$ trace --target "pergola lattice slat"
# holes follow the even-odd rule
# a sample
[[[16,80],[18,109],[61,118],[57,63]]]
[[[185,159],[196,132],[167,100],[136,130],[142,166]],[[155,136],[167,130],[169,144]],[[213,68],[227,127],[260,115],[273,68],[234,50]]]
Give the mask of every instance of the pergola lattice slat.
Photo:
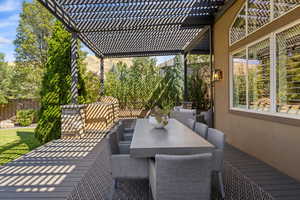
[[[71,32],[76,32],[79,38],[99,57],[113,57],[159,55],[184,52],[185,48],[191,43],[204,26],[212,24],[214,14],[222,7],[226,0],[38,0],[44,5],[62,21]]]

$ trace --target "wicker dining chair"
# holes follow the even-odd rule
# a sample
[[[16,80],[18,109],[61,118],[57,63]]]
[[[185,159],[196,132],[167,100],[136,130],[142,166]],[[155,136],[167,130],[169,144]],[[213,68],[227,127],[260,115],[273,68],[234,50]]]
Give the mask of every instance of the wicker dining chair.
[[[184,155],[156,155],[154,160],[149,160],[149,178],[152,195],[155,200],[209,200],[211,193],[211,182],[212,160],[212,156],[211,152],[206,154]]]

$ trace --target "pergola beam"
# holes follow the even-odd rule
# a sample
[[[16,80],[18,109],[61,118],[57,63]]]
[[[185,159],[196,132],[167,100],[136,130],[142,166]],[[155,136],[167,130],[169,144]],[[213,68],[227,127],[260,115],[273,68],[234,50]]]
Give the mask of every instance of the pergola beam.
[[[193,50],[197,45],[205,36],[205,35],[209,29],[209,26],[207,26],[203,28],[194,38],[184,49],[185,52],[189,52]]]
[[[161,10],[171,8],[175,8],[179,11],[186,8],[212,8],[217,7],[223,4],[223,0],[216,1],[198,0],[182,0],[162,1],[164,0],[156,1],[150,0],[145,3],[147,1],[143,0],[138,2],[136,1],[130,1],[118,3],[116,1],[112,2],[89,1],[79,2],[75,0],[70,4],[64,3],[64,0],[60,0],[60,3],[65,10],[70,13],[82,13],[103,12],[107,12],[112,11],[118,14],[127,10],[135,11],[138,10],[142,11],[154,9],[157,10]]]
[[[227,0],[223,7],[217,12],[214,14],[215,20],[216,21],[232,6],[235,2],[237,0]]]
[[[76,25],[76,24],[72,18],[67,14],[55,0],[38,0],[41,4],[45,6],[54,16],[62,22],[69,32],[78,32]],[[78,35],[77,33],[77,37],[98,56],[102,56],[102,54],[93,44],[86,36],[79,33]]]
[[[183,51],[205,51],[205,49],[192,49],[195,40],[199,40],[197,34],[203,26],[211,25],[214,21],[214,14],[224,5],[225,0],[214,0],[212,1],[204,0],[108,0],[38,0],[65,25],[70,32],[76,32],[79,39],[99,57],[118,57],[166,54],[172,52],[179,53]]]
[[[148,51],[140,52],[142,51],[136,52],[123,52],[115,53],[105,54],[105,58],[114,58],[131,57],[137,57],[154,56],[163,56],[174,55],[181,54],[184,52],[181,50],[168,50],[164,51]]]

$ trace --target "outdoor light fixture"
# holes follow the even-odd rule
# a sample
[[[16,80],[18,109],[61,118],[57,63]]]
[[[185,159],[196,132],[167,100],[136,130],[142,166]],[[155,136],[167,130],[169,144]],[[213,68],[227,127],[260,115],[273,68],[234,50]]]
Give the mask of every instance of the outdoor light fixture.
[[[213,79],[214,81],[218,81],[222,80],[223,76],[223,74],[221,70],[220,69],[216,69],[214,70]]]

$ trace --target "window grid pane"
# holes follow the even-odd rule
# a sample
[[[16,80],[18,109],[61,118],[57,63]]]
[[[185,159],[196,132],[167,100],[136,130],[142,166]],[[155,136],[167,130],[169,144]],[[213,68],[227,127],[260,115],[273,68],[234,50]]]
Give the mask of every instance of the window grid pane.
[[[247,103],[246,101],[247,97],[246,93],[247,71],[247,67],[246,50],[244,50],[238,53],[237,53],[232,56],[233,62],[233,106],[237,108],[247,108]]]
[[[231,44],[241,39],[246,36],[246,20],[245,5],[239,13],[231,29],[230,36],[230,40]]]
[[[266,39],[248,48],[248,87],[249,109],[259,111],[270,112],[270,106],[271,102],[270,97],[270,40]]]
[[[277,102],[276,111],[282,113],[295,114],[300,115],[300,24],[299,24],[276,35],[276,69],[277,83],[276,81],[277,89],[276,87]]]
[[[275,19],[300,5],[300,0],[246,0],[247,7],[247,11],[245,4],[242,8],[230,29],[230,44],[234,44],[233,43],[244,38],[249,34],[255,31],[271,21],[271,18]]]
[[[300,4],[300,0],[274,0],[274,18],[278,17],[284,14],[290,10],[294,8]]]
[[[264,25],[270,21],[270,9],[271,1],[259,0],[249,0],[248,3],[248,33],[251,33]]]

